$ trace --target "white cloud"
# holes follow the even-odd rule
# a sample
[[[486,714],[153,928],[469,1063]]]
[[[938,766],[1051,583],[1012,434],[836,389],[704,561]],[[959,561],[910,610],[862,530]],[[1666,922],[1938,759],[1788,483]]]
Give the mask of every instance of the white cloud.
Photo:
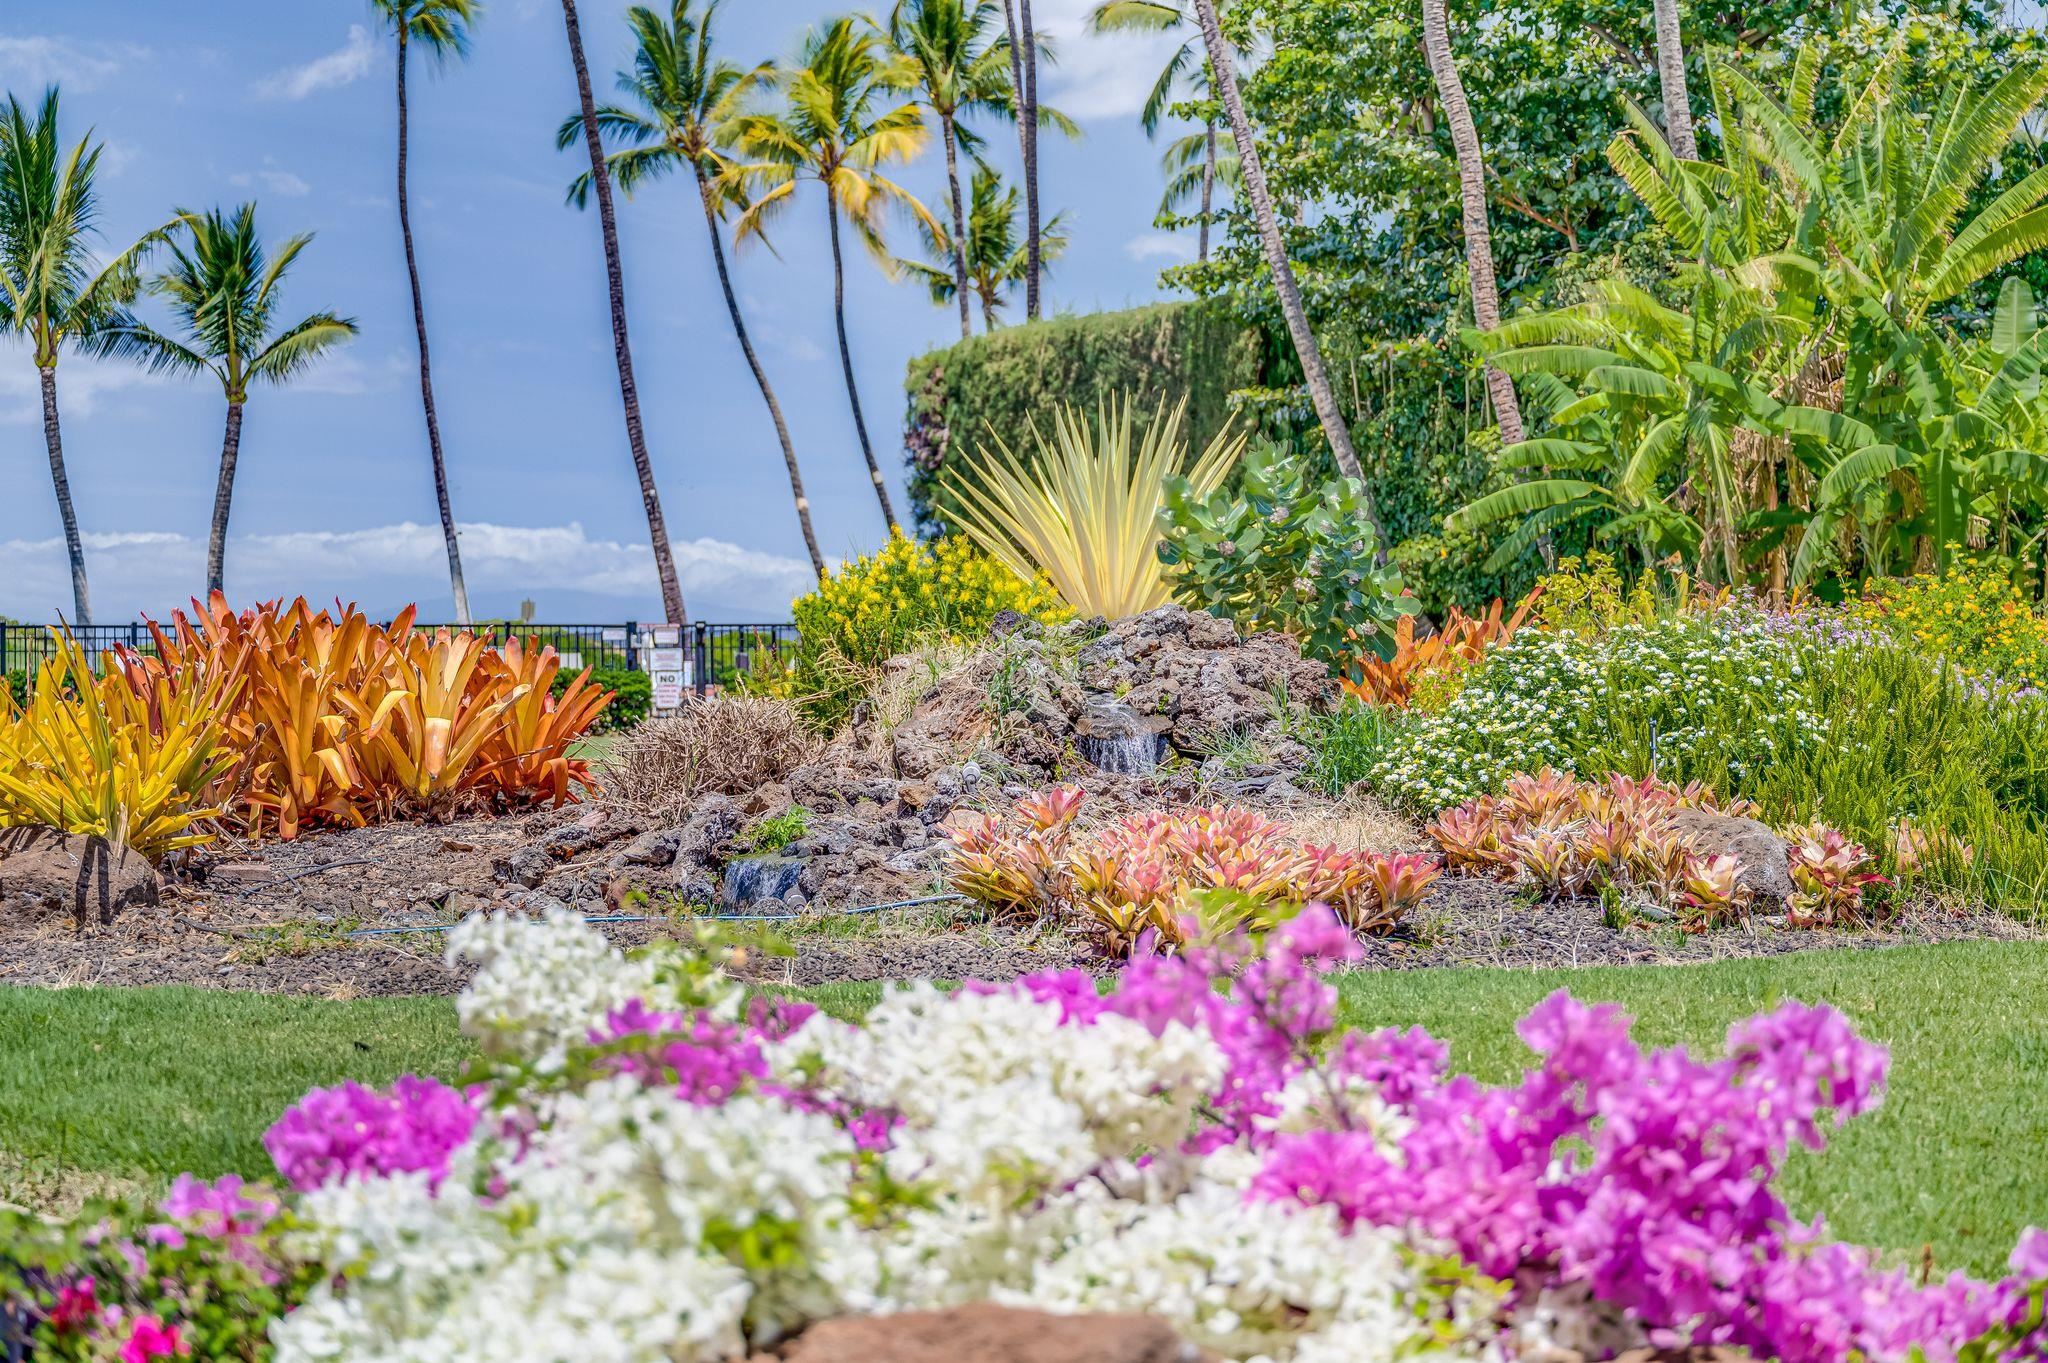
[[[356,396],[393,389],[402,380],[417,373],[415,363],[396,353],[388,354],[380,360],[367,362],[347,350],[325,354],[307,371],[294,377],[291,382],[292,391],[333,396]]]
[[[115,75],[126,61],[147,55],[146,50],[130,46],[80,43],[70,39],[43,35],[10,35],[0,32],[0,85],[21,88],[25,99],[30,91],[46,85],[61,85],[80,91],[90,90]]]
[[[229,184],[239,188],[260,188],[280,197],[303,197],[311,192],[311,186],[299,175],[285,170],[269,168],[250,172],[240,172],[229,177]]]
[[[57,367],[56,378],[60,415],[65,418],[90,416],[106,396],[134,389],[157,388],[172,380],[124,362],[68,355]],[[10,347],[0,351],[0,426],[27,425],[39,427],[42,419],[40,377],[21,349]]]
[[[1040,67],[1041,98],[1076,119],[1087,120],[1125,117],[1138,112],[1174,49],[1190,36],[1187,32],[1094,34],[1086,20],[1100,0],[1034,0],[1033,24],[1055,41],[1057,65]]]
[[[227,578],[236,601],[303,595],[314,601],[357,601],[375,614],[418,599],[429,616],[445,608],[447,558],[439,526],[405,523],[350,531],[296,531],[231,537],[227,555]],[[589,611],[608,607],[620,618],[659,599],[651,548],[645,541],[624,542],[591,537],[580,524],[526,527],[473,523],[459,529],[465,574],[473,598],[515,601],[521,596],[570,599]],[[87,533],[84,539],[96,617],[106,622],[165,615],[203,585],[204,536],[165,532]],[[672,544],[687,599],[757,613],[763,619],[785,619],[789,600],[815,583],[806,562],[705,538]],[[0,613],[36,622],[70,610],[70,581],[62,540],[0,540]]]
[[[286,68],[258,81],[256,91],[261,97],[300,100],[322,90],[346,86],[370,74],[378,49],[377,41],[363,25],[351,25],[345,46],[299,66]]]
[[[1125,243],[1125,252],[1132,260],[1142,262],[1153,259],[1184,261],[1192,260],[1196,254],[1195,244],[1180,236],[1167,232],[1155,231],[1140,234]]]

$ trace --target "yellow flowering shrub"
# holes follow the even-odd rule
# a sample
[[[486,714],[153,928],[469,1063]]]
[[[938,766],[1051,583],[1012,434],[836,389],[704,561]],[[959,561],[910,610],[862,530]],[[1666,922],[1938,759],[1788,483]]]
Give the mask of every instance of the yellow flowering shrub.
[[[1943,657],[1973,679],[2014,687],[2042,687],[2048,680],[2048,621],[2035,612],[2009,575],[1992,562],[1957,558],[1946,574],[1922,573],[1906,579],[1877,580],[1867,583],[1860,599],[1849,603],[1849,612],[1859,623],[1888,633],[1917,648]]]
[[[1554,570],[1541,578],[1533,595],[1535,622],[1540,628],[1584,634],[1598,634],[1615,625],[1628,621],[1647,624],[1658,616],[1658,606],[1645,577],[1631,586],[1626,582],[1612,555],[1591,549],[1582,557],[1559,558]]]
[[[972,640],[986,633],[995,616],[1007,609],[1046,622],[1065,620],[1071,613],[1044,578],[1025,581],[959,536],[928,543],[911,540],[898,531],[881,551],[845,563],[821,582],[817,590],[794,601],[791,613],[802,637],[788,685],[795,699],[819,725],[832,729],[846,717],[882,662],[933,636]]]

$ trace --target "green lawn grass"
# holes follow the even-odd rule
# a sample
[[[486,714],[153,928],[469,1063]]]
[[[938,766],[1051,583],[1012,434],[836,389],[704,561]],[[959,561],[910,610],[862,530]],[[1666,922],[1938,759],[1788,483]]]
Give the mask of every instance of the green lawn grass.
[[[573,742],[568,750],[569,756],[583,759],[594,766],[610,757],[624,735],[616,732],[604,732],[586,736]]]
[[[1846,1127],[1826,1154],[1795,1160],[1788,1188],[1801,1215],[1825,1214],[1836,1234],[1914,1256],[1931,1245],[1938,1266],[1996,1270],[2022,1226],[2048,1215],[2048,944],[1969,943],[1878,951],[1840,950],[1699,965],[1526,972],[1472,969],[1347,976],[1342,983],[1346,1021],[1363,1026],[1420,1023],[1452,1044],[1453,1065],[1492,1080],[1509,1077],[1529,1061],[1511,1024],[1556,987],[1627,1006],[1645,1042],[1715,1048],[1729,1022],[1790,997],[1831,1002],[1894,1052],[1891,1088],[1883,1109]],[[21,1167],[159,1182],[177,1171],[266,1173],[259,1134],[304,1088],[350,1077],[377,1084],[409,1071],[454,1078],[469,1054],[446,1000],[320,1001],[183,989],[54,991],[0,988],[0,1151]],[[809,996],[839,1016],[854,1016],[880,995],[874,984],[811,990]]]

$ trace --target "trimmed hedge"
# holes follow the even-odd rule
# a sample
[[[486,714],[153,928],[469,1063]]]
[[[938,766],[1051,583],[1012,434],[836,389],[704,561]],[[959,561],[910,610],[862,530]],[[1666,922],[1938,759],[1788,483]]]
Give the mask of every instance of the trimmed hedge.
[[[978,336],[912,360],[908,375],[909,406],[905,439],[910,462],[910,495],[919,530],[928,535],[953,532],[955,499],[946,486],[958,472],[971,474],[976,453],[992,429],[1023,457],[1030,457],[1028,423],[1063,401],[1090,410],[1102,399],[1130,393],[1144,411],[1188,398],[1186,429],[1192,448],[1201,449],[1231,417],[1234,392],[1258,385],[1266,363],[1266,340],[1215,304],[1179,301],[1120,312],[1062,317]]]
[[[1318,460],[1315,479],[1335,471],[1302,387],[1298,364],[1278,324],[1246,319],[1221,300],[1160,304],[1127,311],[1068,317],[1001,330],[920,357],[910,365],[906,442],[913,504],[920,529],[929,535],[954,530],[949,483],[972,474],[991,425],[1012,447],[1028,454],[1027,421],[1063,401],[1083,406],[1128,390],[1148,409],[1160,399],[1188,398],[1191,443],[1199,449],[1231,415],[1274,438],[1291,441]],[[1324,339],[1334,387],[1389,533],[1392,555],[1429,614],[1524,593],[1542,569],[1533,554],[1506,573],[1484,571],[1494,537],[1445,532],[1443,518],[1487,489],[1492,472],[1482,441],[1492,438],[1479,376],[1443,342],[1427,338],[1377,342],[1340,333]],[[1566,532],[1557,541],[1561,554],[1580,548],[1583,537]]]

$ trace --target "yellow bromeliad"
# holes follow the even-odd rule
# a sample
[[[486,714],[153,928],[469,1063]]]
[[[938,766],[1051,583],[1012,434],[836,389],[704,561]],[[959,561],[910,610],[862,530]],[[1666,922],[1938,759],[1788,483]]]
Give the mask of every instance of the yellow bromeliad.
[[[236,755],[224,742],[221,714],[231,706],[241,681],[237,675],[206,677],[193,665],[162,671],[145,685],[131,685],[112,655],[105,655],[100,675],[94,675],[81,648],[68,632],[54,631],[57,653],[42,665],[25,709],[0,689],[0,825],[48,825],[70,833],[100,836],[154,862],[170,852],[211,841],[213,834],[204,824],[222,812],[209,802],[209,792],[236,763]]]

